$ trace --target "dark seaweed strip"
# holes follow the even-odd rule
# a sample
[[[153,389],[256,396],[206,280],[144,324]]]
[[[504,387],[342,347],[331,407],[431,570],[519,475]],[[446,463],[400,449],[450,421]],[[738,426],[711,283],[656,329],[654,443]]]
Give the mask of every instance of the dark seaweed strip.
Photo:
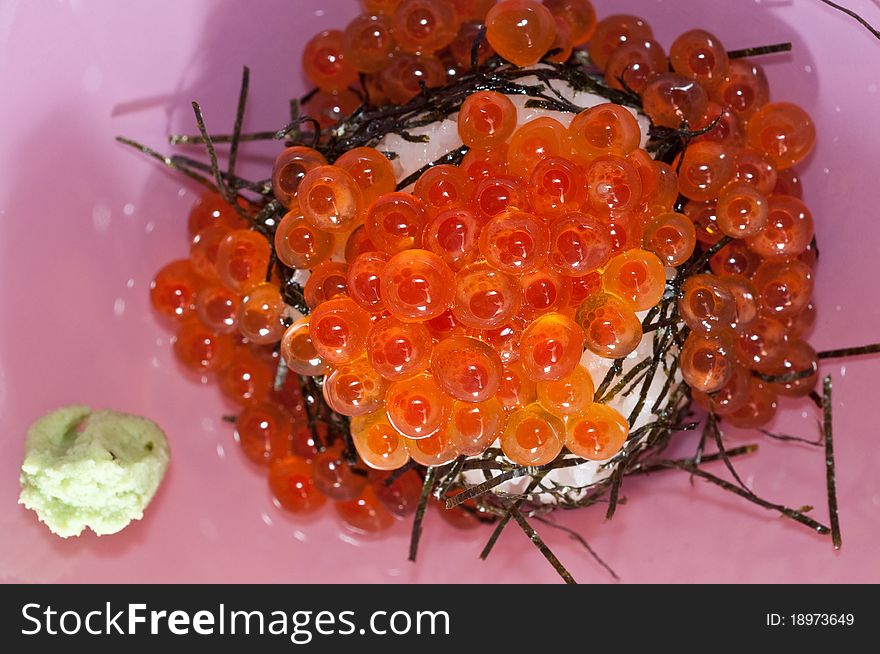
[[[272,196],[271,180],[267,180],[255,182],[250,181],[234,175],[230,176],[228,173],[221,171],[221,177],[230,189],[237,190],[246,189],[264,196]],[[194,169],[210,173],[212,168],[209,165],[186,156],[182,155],[171,155],[170,160],[181,167]]]
[[[199,103],[194,101],[192,106],[200,133],[205,141],[205,147],[208,154],[212,173],[217,187],[221,195],[227,203],[237,208],[237,211],[245,217],[243,211],[225,183],[221,172],[215,147],[208,133],[202,112]]]
[[[619,382],[602,397],[596,401],[600,403],[606,403],[615,397],[618,393],[622,391],[631,380],[640,372],[647,368],[651,363],[651,358],[646,358],[636,364],[623,376]]]
[[[824,351],[818,353],[818,359],[842,358],[870,354],[880,353],[880,342],[868,345]]]
[[[660,460],[646,461],[639,463],[629,471],[629,474],[650,474],[656,472],[680,467],[683,465],[694,465],[694,459]],[[756,452],[760,449],[757,444],[749,444],[727,450],[726,454],[729,458],[733,458]],[[703,456],[702,460],[702,464],[719,461],[721,457],[720,453],[714,453]]]
[[[480,558],[485,560],[491,552],[504,529],[512,517],[512,511],[519,508],[523,504],[524,500],[520,499],[506,507],[506,511],[498,522],[489,539],[480,554]],[[529,485],[525,490],[524,495],[531,493],[539,484],[544,475],[538,475],[532,479]]]
[[[176,163],[172,158],[162,154],[155,150],[128,138],[122,137],[116,137],[116,141],[133,148],[150,157],[162,163],[169,168],[181,173],[205,187],[214,192],[218,192],[217,186],[211,181],[205,177],[194,172]]]
[[[396,190],[401,190],[416,182],[425,171],[435,166],[449,164],[458,165],[469,150],[469,146],[463,145],[458,148],[444,155],[436,160],[425,165],[405,178],[397,184]]]
[[[872,33],[874,37],[880,39],[880,32],[869,23],[862,17],[854,11],[829,0],[818,0],[821,2],[851,17]]]
[[[813,446],[821,446],[823,443],[822,439],[814,441],[799,437],[783,434],[777,434],[764,429],[757,430],[766,436],[772,439],[785,442],[797,442]]]
[[[615,470],[611,478],[611,482],[609,498],[609,505],[606,511],[606,520],[610,520],[614,516],[619,500],[619,491],[622,484],[624,465],[621,463]]]
[[[576,585],[577,583],[572,576],[544,542],[538,534],[523,515],[518,508],[514,507],[509,509],[514,519],[537,548],[548,561],[554,569],[567,584]]]
[[[814,364],[809,368],[797,371],[793,371],[778,375],[769,375],[753,371],[752,375],[765,382],[772,383],[789,383],[806,378],[816,373],[817,369],[817,365]]]
[[[680,469],[706,480],[726,490],[742,497],[763,508],[778,512],[782,515],[807,526],[823,535],[830,534],[830,529],[817,521],[805,515],[800,511],[778,504],[767,501],[751,492],[744,489],[691,464],[680,461],[660,461],[657,465]]]
[[[728,57],[732,59],[750,57],[792,51],[792,44],[789,42],[780,43],[728,51]]]
[[[199,135],[169,135],[168,140],[170,145],[182,146],[193,145],[204,145],[204,139]],[[278,130],[247,133],[242,133],[238,135],[239,142],[265,141],[274,140]],[[215,144],[227,143],[231,143],[235,137],[233,134],[211,134],[210,137]]]
[[[825,447],[825,457],[826,481],[832,540],[834,548],[840,550],[842,543],[840,527],[836,489],[836,477],[832,430],[832,378],[829,374],[823,381],[823,435]]]
[[[753,494],[753,492],[743,481],[735,469],[730,459],[727,454],[724,446],[721,432],[718,427],[717,418],[714,413],[710,411],[707,418],[707,422],[710,426],[710,430],[714,438],[717,452],[728,470],[739,485],[745,490]]]
[[[415,562],[417,557],[418,547],[422,532],[422,524],[429,499],[433,490],[436,471],[434,467],[428,467],[426,473],[418,506],[414,518],[412,528],[409,552],[409,560]]]
[[[388,476],[384,479],[383,484],[388,487],[404,474],[410,470],[415,469],[418,465],[411,459],[402,466],[390,472]]]
[[[247,101],[249,86],[250,71],[248,67],[244,66],[242,72],[241,84],[235,117],[228,160],[227,171],[230,177],[234,176],[237,162],[238,150],[241,137],[241,132]]]
[[[467,457],[464,455],[460,455],[453,463],[437,486],[436,495],[439,498],[443,498],[455,480],[461,472]]]
[[[619,577],[616,573],[598,554],[590,545],[583,536],[576,531],[565,526],[557,523],[542,515],[536,514],[531,518],[551,527],[562,531],[566,533],[574,540],[584,547],[597,563],[606,570],[613,579],[620,581]]]

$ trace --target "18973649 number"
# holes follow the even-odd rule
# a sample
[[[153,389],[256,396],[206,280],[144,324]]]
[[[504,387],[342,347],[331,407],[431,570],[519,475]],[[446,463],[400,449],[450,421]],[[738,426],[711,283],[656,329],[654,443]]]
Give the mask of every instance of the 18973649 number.
[[[766,616],[766,626],[773,626],[853,626],[855,619],[853,613],[794,613],[786,615],[775,613],[768,613]]]

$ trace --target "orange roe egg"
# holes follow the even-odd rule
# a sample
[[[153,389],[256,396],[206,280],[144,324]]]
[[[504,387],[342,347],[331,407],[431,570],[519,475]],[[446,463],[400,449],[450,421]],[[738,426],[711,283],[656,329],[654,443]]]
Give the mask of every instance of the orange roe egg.
[[[335,161],[334,165],[345,170],[355,181],[361,189],[365,208],[367,207],[380,196],[394,191],[396,186],[395,174],[391,163],[386,156],[374,148],[366,147],[359,147],[347,151]]]
[[[209,285],[199,291],[195,299],[195,308],[196,314],[201,322],[213,331],[219,333],[232,333],[236,330],[237,312],[240,301],[239,296],[220,285]]]
[[[735,305],[735,314],[732,326],[735,330],[747,325],[758,316],[757,292],[751,281],[747,278],[741,275],[734,275],[723,276],[722,281],[733,297]]]
[[[219,377],[219,384],[222,394],[232,401],[239,404],[245,404],[249,402],[260,402],[268,396],[274,381],[274,371],[266,362],[255,356],[249,348],[242,347],[237,349],[229,363],[221,371]]]
[[[514,317],[520,309],[522,298],[522,292],[515,278],[490,266],[485,262],[478,262],[464,267],[455,275],[454,284],[455,291],[452,312],[456,319],[467,326],[482,329],[492,329],[500,326]]]
[[[792,166],[803,160],[813,148],[816,138],[815,127],[808,114],[797,105],[785,102],[773,102],[765,105],[750,117],[747,127],[747,140],[750,146],[767,154],[772,164],[778,169],[784,169]]]
[[[710,394],[697,391],[692,389],[692,396],[700,406],[720,416],[726,415],[743,407],[748,400],[750,372],[741,366],[734,364],[730,378],[726,384],[716,391]]]
[[[558,121],[545,115],[531,120],[522,125],[515,130],[508,143],[508,169],[511,174],[521,179],[526,180],[530,179],[533,171],[540,161],[549,157],[563,157],[568,156],[571,150],[569,136],[566,128]]]
[[[643,240],[644,227],[641,215],[631,211],[626,211],[602,218],[603,224],[607,227],[611,240],[612,247],[611,252],[613,256],[632,249],[640,248]]]
[[[805,340],[797,339],[786,343],[782,351],[778,364],[770,368],[767,373],[773,377],[782,377],[784,381],[774,382],[770,385],[779,395],[791,397],[803,397],[809,394],[815,387],[818,381],[818,358],[814,349]]]
[[[742,238],[753,235],[760,231],[766,223],[769,212],[769,207],[766,198],[751,185],[742,182],[730,183],[722,190],[716,206],[718,227],[724,234],[733,238]]]
[[[761,195],[767,196],[774,192],[778,176],[778,172],[768,159],[764,153],[746,147],[735,150],[736,179],[751,186]]]
[[[290,453],[290,444],[293,422],[289,413],[277,404],[266,402],[253,402],[246,405],[237,417],[235,424],[235,437],[247,457],[255,463],[266,464],[271,461],[287,457]]]
[[[395,41],[392,31],[391,21],[385,14],[362,14],[351,21],[345,29],[342,39],[342,49],[344,60],[359,72],[368,73],[378,73],[389,63],[390,57],[395,47]]]
[[[505,142],[514,132],[517,126],[517,110],[511,100],[503,94],[493,91],[479,91],[468,96],[463,103],[458,115],[458,133],[464,144],[472,148],[487,147],[492,147]]]
[[[233,206],[226,202],[218,193],[210,192],[205,192],[191,209],[188,218],[189,235],[193,237],[206,228],[213,225],[222,225],[227,227],[227,231],[241,227],[242,223],[241,219]]]
[[[334,506],[336,511],[347,527],[356,532],[369,534],[383,531],[391,527],[394,523],[394,518],[391,513],[387,511],[378,499],[372,486],[366,486],[356,499],[336,502]]]
[[[642,339],[642,326],[631,305],[627,302],[612,294],[601,292],[590,296],[581,304],[576,313],[575,320],[583,329],[585,347],[599,356],[612,359],[624,357],[636,349]]]
[[[727,52],[716,36],[704,30],[697,29],[688,31],[680,35],[672,44],[670,48],[670,60],[673,70],[678,74],[695,79],[708,87],[722,78],[726,74],[729,67],[729,61]]]
[[[324,504],[325,498],[316,487],[312,475],[312,467],[308,462],[298,457],[286,457],[274,461],[269,469],[268,478],[270,490],[282,508],[293,513],[301,514],[314,512]]]
[[[589,0],[544,0],[544,4],[554,16],[565,21],[571,31],[571,38],[574,45],[581,45],[587,42],[595,30],[597,21],[595,11]]]
[[[621,450],[629,435],[629,426],[626,420],[617,410],[604,404],[592,403],[582,412],[571,417],[567,422],[564,442],[567,449],[576,455],[589,460],[601,461],[609,459]]]
[[[335,445],[314,458],[312,465],[312,473],[314,484],[321,494],[333,500],[344,501],[353,499],[360,495],[367,484],[367,479],[365,475],[357,473],[349,462],[345,460],[345,454],[341,445]]]
[[[694,131],[709,130],[691,139],[691,143],[705,141],[712,141],[730,147],[741,147],[744,137],[740,119],[729,109],[710,99],[705,113],[698,122],[692,126]]]
[[[792,196],[769,196],[768,201],[769,214],[766,223],[760,231],[745,240],[750,250],[763,257],[785,259],[797,256],[806,250],[814,236],[814,231],[812,214],[802,201]]]
[[[583,181],[583,171],[581,167],[566,159],[559,157],[549,157],[538,163],[533,172],[529,184],[529,195],[534,212],[547,221],[568,212],[580,210],[587,200],[587,189]]]
[[[815,325],[817,317],[817,311],[813,302],[810,302],[800,313],[787,321],[786,326],[788,332],[789,338],[804,338],[812,329]]]
[[[453,314],[452,309],[448,309],[436,317],[422,322],[426,327],[434,340],[441,340],[456,333],[462,333],[464,329]]]
[[[771,193],[777,195],[788,195],[796,197],[800,199],[803,193],[801,178],[798,172],[791,168],[786,168],[778,171],[776,184]]]
[[[279,260],[287,266],[293,268],[312,268],[329,259],[332,254],[335,245],[333,235],[309,225],[301,215],[290,212],[283,217],[276,230],[274,240],[276,254]]]
[[[316,119],[322,129],[334,127],[344,118],[350,115],[361,105],[362,101],[358,95],[349,89],[336,92],[318,91],[303,104],[304,113],[310,117]]]
[[[658,257],[665,265],[675,267],[679,266],[688,260],[692,255],[696,245],[696,231],[694,225],[686,215],[673,212],[666,212],[658,215],[646,225],[643,237],[644,248]]]
[[[548,261],[551,267],[562,274],[574,277],[580,277],[606,264],[611,257],[612,245],[611,236],[608,228],[589,214],[573,212],[555,219],[550,224],[550,251]]]
[[[365,354],[367,336],[370,326],[370,315],[349,298],[341,297],[323,302],[310,313],[309,326],[309,334],[316,353],[324,360],[333,365],[352,362]]]
[[[792,318],[805,309],[811,297],[813,289],[813,275],[810,267],[799,260],[786,261],[766,260],[760,264],[752,278],[761,312],[782,319]]]
[[[251,342],[257,344],[270,344],[277,343],[285,332],[284,317],[286,307],[277,286],[267,283],[262,283],[252,288],[242,300],[237,312],[237,324],[241,334]]]
[[[231,231],[221,243],[218,249],[216,264],[218,275],[223,284],[231,290],[244,293],[254,286],[265,281],[271,258],[271,247],[265,236],[254,231],[244,229]]]
[[[588,44],[588,50],[591,60],[596,67],[604,71],[611,56],[618,48],[628,43],[642,41],[653,38],[653,32],[649,25],[641,18],[630,15],[611,15],[598,22],[594,32]]]
[[[680,162],[679,173],[679,187],[680,193],[691,200],[706,201],[717,198],[721,190],[733,177],[735,173],[735,164],[727,149],[722,145],[712,142],[702,142],[689,145],[685,150]]]
[[[401,0],[361,0],[362,3],[367,11],[376,12],[380,12],[389,15],[393,12]]]
[[[433,348],[432,338],[427,328],[421,323],[404,323],[390,316],[374,323],[368,336],[367,353],[370,363],[374,370],[388,380],[395,381],[406,379],[427,369],[431,362],[431,355]]]
[[[523,303],[520,314],[528,319],[549,312],[562,312],[568,305],[570,294],[571,278],[563,276],[550,270],[543,269],[522,276],[518,279],[522,290]]]
[[[393,255],[404,250],[421,247],[424,229],[428,219],[424,204],[419,198],[409,193],[395,192],[381,195],[368,209],[365,219],[365,227],[371,242],[381,250]]]
[[[724,386],[729,380],[732,373],[732,344],[727,337],[707,337],[693,331],[686,339],[680,355],[680,367],[683,377],[691,388],[707,393],[714,392]]]
[[[374,312],[381,311],[384,307],[381,294],[381,274],[390,258],[385,252],[366,252],[357,256],[350,264],[347,271],[346,286],[349,296],[360,306],[367,311]]]
[[[506,423],[506,418],[502,405],[495,396],[479,403],[455,401],[452,406],[449,422],[446,428],[446,433],[449,439],[460,454],[470,456],[479,456],[499,437]]]
[[[435,88],[447,83],[447,72],[443,65],[435,56],[422,56],[405,53],[399,53],[394,56],[390,64],[381,73],[382,87],[392,104],[404,104],[420,93],[422,84],[427,88]]]
[[[308,223],[318,229],[330,232],[349,232],[361,218],[364,207],[360,188],[352,176],[339,166],[323,165],[308,171],[301,181],[298,192],[298,199],[301,212]]]
[[[506,412],[517,410],[531,404],[537,400],[536,383],[528,378],[520,363],[517,361],[503,366],[501,378],[501,384],[496,396]]]
[[[472,183],[478,183],[487,178],[494,177],[503,177],[508,174],[507,160],[509,148],[506,143],[488,148],[471,148],[464,156],[460,165],[460,169]]]
[[[396,254],[389,260],[381,277],[381,294],[386,308],[396,317],[406,322],[422,321],[438,316],[451,306],[454,298],[454,274],[439,256],[426,250],[412,249]]]
[[[665,291],[666,281],[665,270],[661,261],[655,254],[644,250],[632,249],[613,257],[604,269],[602,277],[604,290],[631,303],[636,312],[647,310],[659,303]]]
[[[565,427],[561,419],[546,411],[536,403],[510,413],[501,438],[501,447],[506,457],[517,465],[530,466],[544,465],[554,460],[562,450]]]
[[[314,309],[324,302],[339,296],[347,295],[348,291],[347,284],[349,265],[336,261],[326,261],[312,270],[303,291],[305,302],[310,309]]]
[[[710,268],[714,274],[721,276],[732,275],[740,275],[749,277],[753,274],[762,259],[747,247],[744,241],[738,240],[733,240],[722,248],[710,258]]]
[[[625,156],[640,146],[641,133],[639,125],[632,113],[626,108],[620,105],[607,102],[586,109],[575,116],[568,128],[568,133],[571,139],[572,148],[588,160],[603,154],[613,154]]]
[[[536,381],[543,380],[557,380],[571,374],[580,361],[584,348],[584,333],[580,326],[571,319],[560,313],[548,313],[536,319],[523,331],[520,347],[520,362],[528,377]]]
[[[769,98],[769,84],[761,67],[745,59],[730,59],[728,72],[711,89],[712,98],[721,104],[727,107],[741,120],[748,120],[750,115],[767,102]]]
[[[749,381],[748,395],[745,403],[740,408],[725,415],[725,421],[736,427],[747,429],[753,429],[763,427],[773,419],[777,406],[776,395],[770,386],[753,377]]]
[[[428,250],[441,257],[452,270],[458,270],[463,266],[473,261],[479,253],[478,244],[479,233],[481,226],[472,212],[464,208],[452,208],[437,214],[426,227],[423,236],[424,247]]]
[[[150,287],[150,300],[153,307],[162,317],[178,321],[192,314],[195,308],[195,296],[204,283],[195,270],[189,259],[173,261],[163,267],[152,281]]]
[[[297,192],[301,182],[307,172],[319,166],[328,164],[326,160],[320,152],[311,148],[302,146],[293,146],[287,148],[279,154],[274,163],[272,178],[272,186],[275,197],[284,206],[290,208],[296,204]]]
[[[188,369],[198,374],[205,374],[216,371],[229,363],[234,351],[232,339],[229,335],[216,333],[195,318],[189,318],[181,324],[173,340],[173,350],[179,362]]]
[[[653,78],[645,87],[642,93],[643,110],[652,120],[655,125],[677,129],[684,123],[691,125],[697,125],[708,108],[708,97],[705,90],[697,81],[672,73],[663,73]]]
[[[421,199],[429,216],[433,216],[445,210],[465,205],[469,198],[469,189],[467,181],[458,166],[448,165],[436,165],[424,172],[415,184],[413,193]]]
[[[503,0],[492,7],[486,16],[485,23],[487,28],[486,37],[493,49],[503,58],[520,67],[535,65],[551,47],[555,39],[556,25],[553,15],[549,9],[541,3],[531,0]]]
[[[424,438],[414,439],[406,439],[406,445],[411,458],[417,463],[426,466],[439,466],[453,461],[460,453],[444,427],[433,434]]]
[[[473,22],[466,22],[461,27],[456,37],[449,46],[449,51],[456,65],[464,69],[471,68],[473,46],[481,28],[480,24]],[[490,44],[484,38],[477,49],[477,64],[482,66],[494,53]],[[468,0],[454,0],[454,2],[468,2]],[[490,4],[494,4],[494,0],[484,0]]]
[[[361,254],[369,252],[378,252],[378,249],[369,238],[364,225],[360,225],[352,231],[346,240],[344,256],[346,262],[350,263]]]
[[[641,179],[635,167],[623,157],[615,155],[604,155],[594,158],[585,171],[585,180],[588,186],[588,198],[590,206],[597,211],[605,213],[612,211],[623,212],[636,208],[640,202],[642,193]]]
[[[205,227],[195,235],[190,247],[190,260],[194,269],[198,275],[204,278],[213,280],[217,280],[216,261],[220,243],[232,229],[220,223]]]
[[[538,381],[537,386],[537,393],[538,403],[548,411],[559,416],[567,416],[583,412],[593,401],[595,389],[594,384],[589,372],[579,364],[570,374],[556,381]]]
[[[331,30],[318,33],[306,44],[302,57],[302,65],[305,76],[312,84],[325,91],[339,91],[356,83],[358,79],[357,70],[349,64],[345,57],[343,47],[343,33],[338,30]]]
[[[457,400],[471,402],[481,402],[493,397],[500,387],[502,363],[497,352],[490,346],[476,339],[462,336],[453,336],[437,343],[434,347],[431,363],[431,368],[435,381],[446,394]]]
[[[449,0],[402,0],[394,11],[391,21],[394,36],[400,48],[405,52],[429,54],[448,46],[456,36],[460,23],[454,7]]]
[[[428,371],[405,380],[392,383],[386,392],[385,406],[389,422],[402,434],[410,438],[424,438],[435,433],[446,424],[451,408],[452,398],[445,394]]]
[[[769,369],[779,360],[786,338],[786,330],[784,324],[775,318],[759,315],[756,319],[745,325],[738,328],[736,338],[734,342],[734,351],[738,360],[744,365],[753,370]]]
[[[337,413],[347,416],[359,416],[375,412],[381,408],[387,389],[387,383],[370,364],[365,357],[352,362],[339,365],[325,377],[323,385],[323,395],[330,408]]]
[[[481,221],[485,222],[507,211],[528,206],[527,190],[522,182],[512,177],[500,176],[487,177],[479,182],[472,197],[472,205]]]
[[[479,333],[479,338],[495,349],[504,365],[518,359],[521,336],[527,321],[521,317],[517,316],[497,327],[484,330]]]
[[[417,509],[421,494],[423,483],[418,473],[413,469],[393,478],[389,475],[379,476],[372,484],[377,497],[384,507],[394,516],[400,518],[413,514]]]
[[[394,428],[388,420],[384,411],[378,411],[373,414],[353,418],[351,422],[351,435],[357,452],[366,465],[379,470],[395,470],[406,464],[409,458],[403,435]]]
[[[583,276],[572,278],[571,294],[569,301],[569,309],[577,309],[586,298],[593,294],[601,291],[601,274],[597,271],[595,271]]]
[[[563,64],[568,61],[572,54],[574,44],[572,38],[571,29],[568,23],[563,19],[554,15],[556,29],[554,41],[551,45],[550,51],[556,51],[555,53],[546,57],[548,61]]]
[[[654,162],[654,167],[657,175],[654,187],[647,195],[643,193],[643,201],[648,203],[648,207],[653,207],[668,211],[672,210],[679,197],[679,188],[678,177],[674,170],[670,165],[663,162]]]
[[[641,93],[650,80],[658,74],[668,72],[668,61],[662,46],[652,39],[644,39],[627,42],[616,49],[609,58],[605,70],[605,81],[612,88],[622,91],[627,89],[636,93]]]
[[[512,210],[493,218],[481,229],[479,245],[480,250],[490,265],[504,272],[512,274],[523,274],[531,272],[541,267],[549,254],[549,230],[536,216],[522,211]]]
[[[717,334],[729,328],[734,321],[736,314],[736,304],[733,296],[727,285],[714,275],[706,274],[696,274],[687,278],[681,286],[681,298],[678,304],[679,314],[685,322],[692,330],[705,334]]]
[[[282,357],[290,370],[300,375],[309,376],[322,376],[328,372],[328,366],[316,352],[309,333],[309,317],[305,316],[294,322],[285,332],[281,340],[280,351]]]

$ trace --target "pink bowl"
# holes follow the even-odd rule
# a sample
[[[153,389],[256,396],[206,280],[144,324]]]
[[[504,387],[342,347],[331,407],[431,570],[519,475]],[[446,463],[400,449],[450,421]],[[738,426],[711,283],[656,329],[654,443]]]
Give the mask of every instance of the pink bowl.
[[[230,129],[242,64],[253,70],[246,129],[273,129],[285,123],[288,99],[304,91],[298,60],[303,41],[319,29],[343,26],[358,9],[354,0],[289,0],[122,3],[109,0],[7,1],[0,4],[0,78],[3,82],[0,205],[0,402],[6,448],[0,467],[0,580],[36,582],[554,582],[557,576],[515,526],[509,527],[488,562],[477,560],[489,530],[456,531],[431,512],[417,565],[406,561],[409,522],[400,523],[386,539],[365,539],[344,531],[329,508],[312,520],[293,519],[272,505],[263,472],[246,463],[221,416],[229,410],[216,391],[183,377],[170,352],[170,338],[148,310],[147,287],[154,272],[169,259],[186,254],[185,216],[196,195],[193,186],[113,141],[115,134],[128,136],[162,148],[167,132],[195,132],[189,101],[201,101],[211,131]],[[599,15],[628,11],[648,18],[664,46],[685,28],[700,27],[716,32],[730,49],[792,40],[793,54],[763,57],[775,98],[801,103],[819,126],[819,145],[803,170],[807,201],[814,211],[822,254],[816,293],[821,318],[812,339],[818,350],[878,341],[880,306],[876,253],[880,237],[875,172],[880,169],[880,123],[877,119],[879,44],[853,21],[818,2],[769,0],[751,2],[596,0]],[[566,514],[560,522],[579,531],[628,582],[879,582],[880,450],[876,444],[878,359],[868,357],[827,363],[821,372],[834,374],[834,411],[843,550],[834,552],[828,539],[683,474],[669,472],[623,484],[628,501],[607,525],[601,509]],[[175,455],[166,481],[143,521],[110,538],[55,539],[28,511],[16,505],[23,436],[28,425],[42,413],[72,402],[148,415],[166,428]],[[762,452],[737,463],[745,481],[760,494],[791,506],[814,505],[816,518],[827,521],[823,456],[816,448],[760,440]],[[610,579],[566,534],[542,527],[546,540],[580,582],[601,582]],[[788,403],[773,429],[813,437],[818,433],[814,407]],[[273,150],[247,148],[246,173],[264,175]],[[849,0],[850,7],[880,24],[880,9],[872,0]],[[753,442],[756,436],[731,434],[731,443]]]

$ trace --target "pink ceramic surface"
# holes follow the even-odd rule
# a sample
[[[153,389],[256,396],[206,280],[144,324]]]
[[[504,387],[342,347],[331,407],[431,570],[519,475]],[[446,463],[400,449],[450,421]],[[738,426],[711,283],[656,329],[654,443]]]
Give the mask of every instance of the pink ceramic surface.
[[[489,530],[455,531],[433,513],[428,516],[418,565],[407,562],[408,520],[380,541],[347,534],[329,508],[312,520],[293,519],[273,506],[263,472],[246,463],[221,415],[229,411],[215,389],[183,378],[172,357],[169,336],[148,311],[147,290],[152,274],[169,259],[186,254],[185,215],[195,197],[193,187],[112,140],[124,134],[166,150],[164,134],[195,131],[189,101],[201,101],[211,131],[229,130],[242,64],[252,66],[252,94],[245,127],[266,130],[284,124],[287,99],[304,91],[298,60],[303,41],[319,29],[343,26],[356,10],[355,0],[150,0],[1,0],[0,5],[0,372],[0,580],[11,582],[222,582],[555,582],[555,575],[516,526],[508,528],[488,562],[477,560]],[[877,341],[880,330],[878,191],[880,44],[854,22],[814,0],[784,1],[596,0],[599,15],[627,11],[647,17],[664,46],[682,30],[699,26],[717,33],[730,49],[792,40],[794,53],[763,58],[775,98],[802,103],[819,128],[819,145],[804,170],[807,202],[813,207],[822,254],[816,292],[821,316],[812,340],[818,349]],[[624,483],[627,502],[607,524],[601,509],[569,513],[562,521],[583,533],[626,582],[880,582],[880,450],[877,443],[879,360],[875,357],[823,365],[835,377],[835,428],[844,547],[835,554],[829,540],[699,481],[671,472]],[[28,425],[43,412],[73,402],[147,415],[167,429],[174,456],[166,481],[143,521],[110,538],[55,539],[29,512],[16,505],[23,436]],[[817,518],[826,521],[823,455],[810,447],[763,441],[761,454],[737,462],[744,479],[761,495],[793,506],[814,505]],[[543,528],[544,537],[580,582],[605,582],[609,577],[563,533]],[[789,403],[773,428],[810,437],[818,434],[814,407]],[[877,25],[880,9],[872,0],[845,0]],[[264,174],[272,153],[265,150],[246,161],[252,175]],[[731,443],[755,440],[731,434]]]

